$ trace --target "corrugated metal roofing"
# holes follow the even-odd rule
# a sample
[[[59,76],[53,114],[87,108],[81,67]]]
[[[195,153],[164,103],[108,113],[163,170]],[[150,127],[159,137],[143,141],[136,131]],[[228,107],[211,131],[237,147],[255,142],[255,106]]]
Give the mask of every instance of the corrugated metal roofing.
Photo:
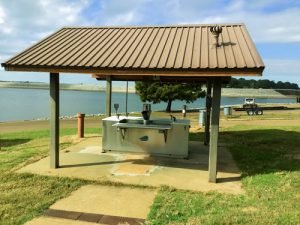
[[[221,26],[223,30],[218,41],[220,46],[216,46],[216,42],[214,37],[208,29],[213,25],[191,25],[169,26],[137,27],[65,27],[2,64],[6,70],[50,71],[63,72],[77,72],[94,73],[106,71],[110,71],[116,73],[121,70],[128,71],[138,70],[140,74],[147,71],[182,71],[197,73],[203,71],[212,71],[216,72],[221,71],[230,76],[233,71],[238,75],[243,75],[243,73],[247,73],[260,75],[264,69],[264,65],[244,24],[226,24]]]

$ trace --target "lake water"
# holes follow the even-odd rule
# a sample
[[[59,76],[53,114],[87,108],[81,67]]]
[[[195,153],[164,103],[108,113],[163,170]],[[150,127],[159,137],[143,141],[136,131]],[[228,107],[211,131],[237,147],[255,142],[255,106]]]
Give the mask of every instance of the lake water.
[[[0,122],[22,120],[27,120],[45,118],[49,118],[49,90],[41,89],[28,89],[6,88],[0,88]],[[105,113],[105,92],[77,91],[66,91],[62,90],[60,93],[60,116],[72,116],[77,114],[78,111],[86,114],[101,114]],[[128,112],[141,112],[143,103],[139,100],[139,96],[133,93],[128,93]],[[120,104],[119,113],[125,112],[125,101],[126,96],[125,93],[112,93],[112,107],[115,102]],[[293,98],[287,98],[283,99],[279,98],[257,98],[256,103],[294,103],[297,101]],[[222,97],[221,102],[222,105],[226,105],[241,104],[245,98],[235,97]],[[205,106],[205,99],[199,99],[192,103],[187,104],[188,108],[200,108]],[[152,104],[152,110],[164,110],[166,106],[166,103],[162,103],[158,104]],[[182,105],[187,103],[180,101],[174,101],[172,105],[172,109],[182,109]],[[111,112],[115,112],[113,108]]]

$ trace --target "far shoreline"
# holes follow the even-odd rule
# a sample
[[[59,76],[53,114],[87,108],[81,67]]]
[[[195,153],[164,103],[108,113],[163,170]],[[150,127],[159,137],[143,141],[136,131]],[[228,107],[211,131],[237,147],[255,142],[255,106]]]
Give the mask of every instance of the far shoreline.
[[[288,98],[292,98],[297,97],[292,94],[284,94],[277,90],[271,89],[259,89],[237,88],[222,88],[222,97],[228,97],[245,98],[249,97],[256,98],[281,98],[283,99]],[[0,81],[0,88],[31,89],[49,90],[49,84],[40,82],[20,82],[4,81]],[[69,91],[79,91],[100,92],[105,92],[107,87],[94,84],[72,84],[60,83],[60,90]],[[116,93],[126,93],[126,86],[112,86],[112,91]],[[136,93],[135,87],[132,86],[128,88],[128,93]],[[204,87],[203,90],[207,90]]]
[[[4,88],[29,89],[36,89],[47,90],[49,89],[49,85],[48,83],[34,82],[20,82],[0,81],[0,88]],[[60,86],[60,90],[79,91],[104,92],[106,91],[106,87],[98,85],[88,84],[71,84],[61,83]],[[125,87],[115,86],[117,87],[113,87],[113,92],[117,92],[126,93],[126,89]],[[129,87],[128,90],[129,93],[135,93],[135,88],[133,87]]]

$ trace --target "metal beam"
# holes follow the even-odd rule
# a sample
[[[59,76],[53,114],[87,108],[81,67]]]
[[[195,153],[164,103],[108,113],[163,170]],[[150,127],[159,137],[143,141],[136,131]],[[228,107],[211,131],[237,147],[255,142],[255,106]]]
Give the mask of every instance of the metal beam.
[[[211,106],[212,104],[211,99],[212,101],[211,96],[212,82],[213,81],[209,80],[207,82],[206,100],[206,115],[205,126],[204,141],[204,145],[208,145],[209,144],[210,132],[210,126],[211,110]]]
[[[112,83],[111,78],[110,76],[106,76],[106,116],[111,116],[111,105],[112,89]]]
[[[59,167],[59,73],[50,73],[50,168],[54,169]]]
[[[126,114],[124,115],[128,116],[128,81],[126,81],[126,97],[125,110]]]
[[[217,161],[218,141],[219,126],[220,110],[221,90],[221,80],[218,79],[214,79],[213,84],[213,97],[212,99],[211,128],[210,142],[209,149],[209,182],[213,182],[216,183],[217,171]]]

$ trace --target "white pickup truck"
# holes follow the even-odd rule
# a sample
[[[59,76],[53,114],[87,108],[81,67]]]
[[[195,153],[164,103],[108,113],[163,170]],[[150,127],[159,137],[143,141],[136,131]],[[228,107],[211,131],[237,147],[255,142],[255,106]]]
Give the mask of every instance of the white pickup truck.
[[[244,101],[243,108],[246,110],[247,114],[251,116],[255,114],[258,115],[263,115],[263,109],[260,107],[255,103],[255,99],[253,98],[245,98]]]

